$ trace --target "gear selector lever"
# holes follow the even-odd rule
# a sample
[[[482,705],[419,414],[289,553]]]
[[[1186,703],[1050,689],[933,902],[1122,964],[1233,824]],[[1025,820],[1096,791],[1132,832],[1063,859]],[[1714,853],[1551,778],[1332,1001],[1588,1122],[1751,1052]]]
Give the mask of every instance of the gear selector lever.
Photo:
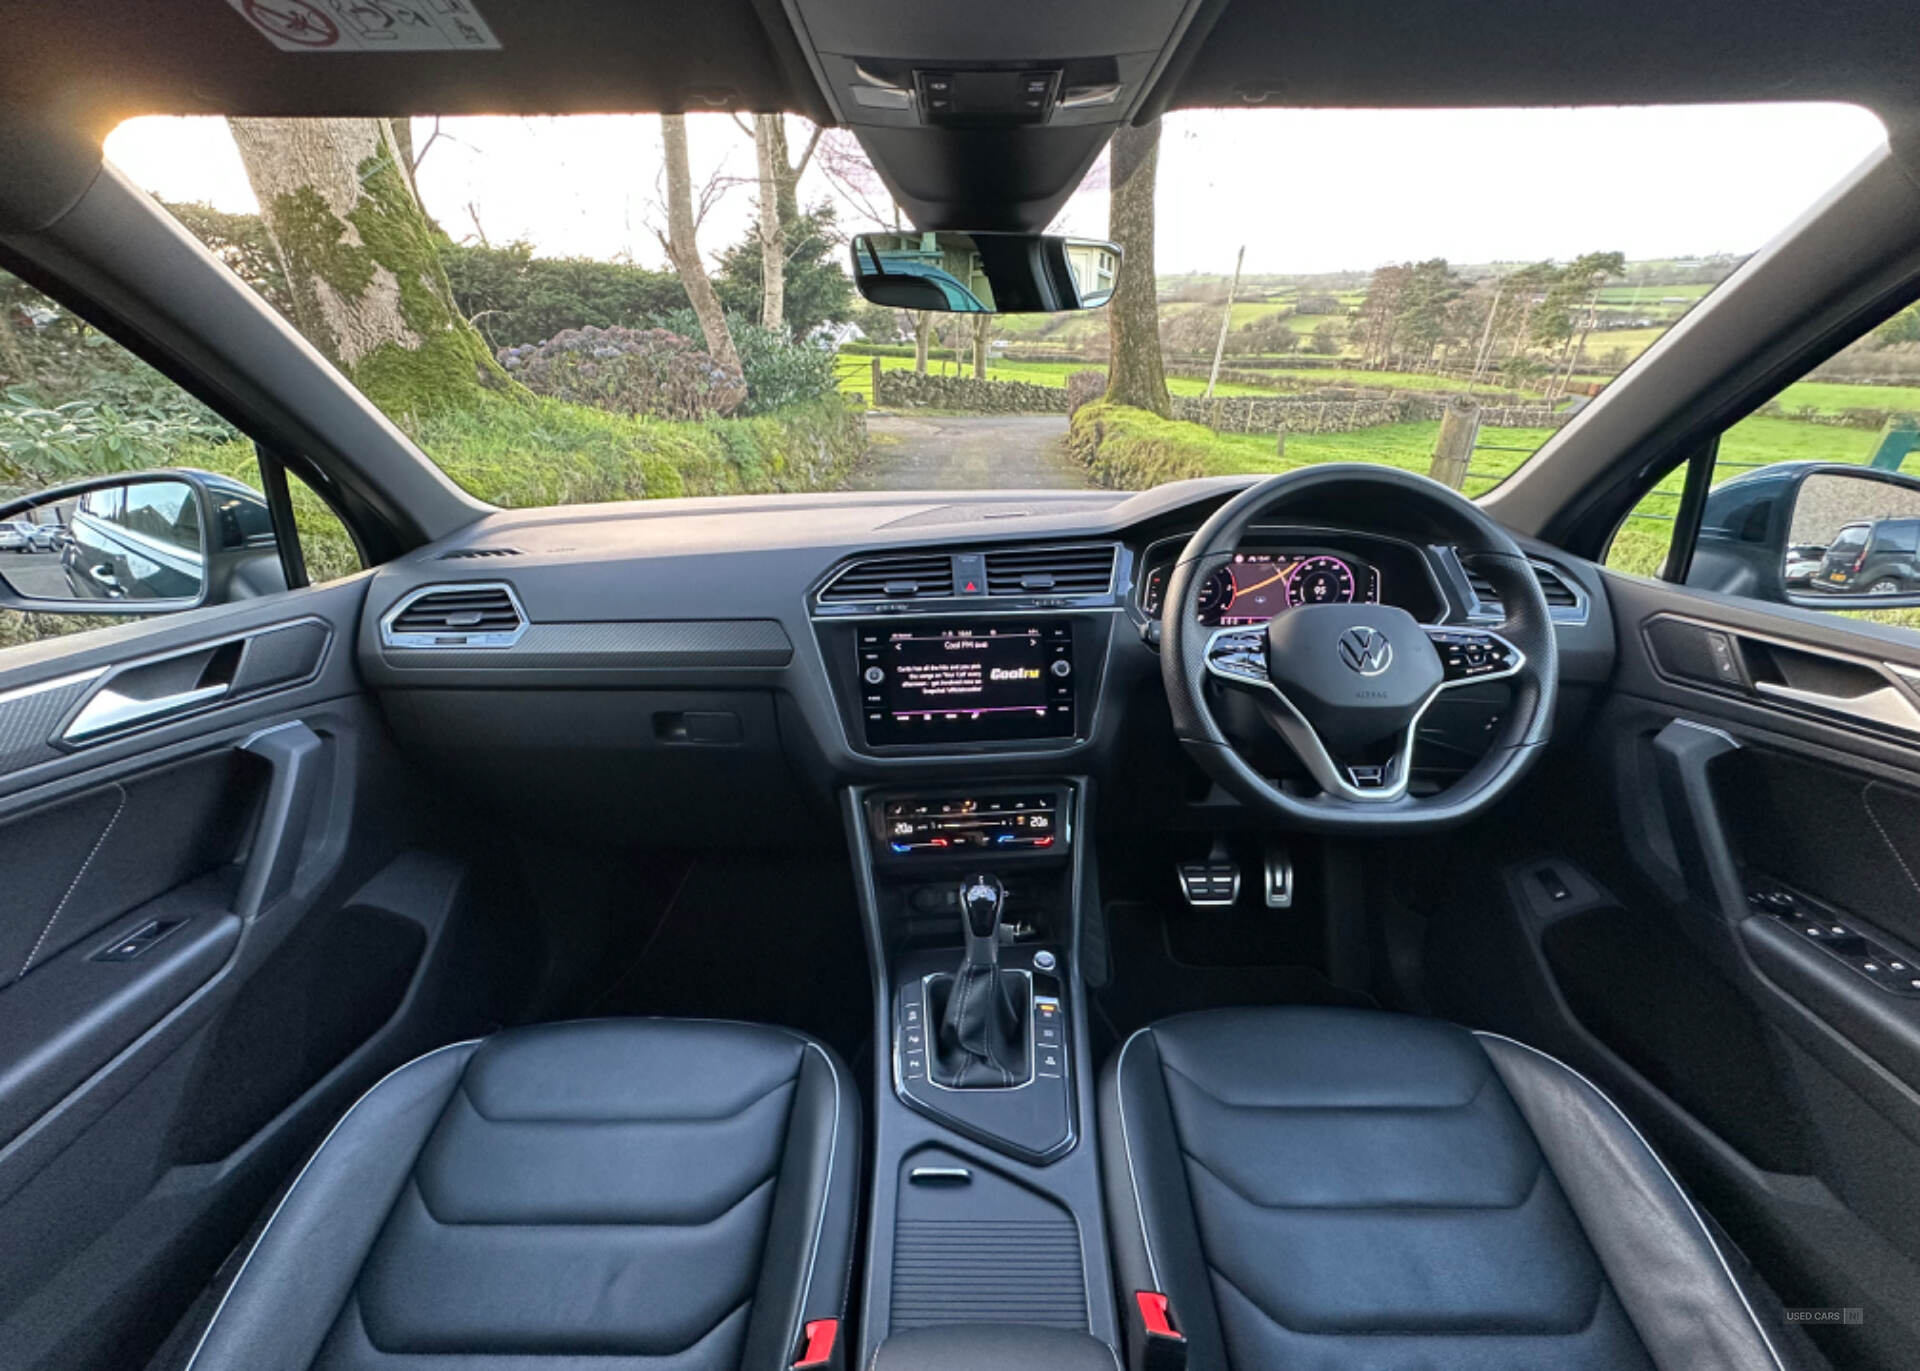
[[[999,931],[1006,900],[1004,884],[989,872],[964,878],[959,889],[965,952],[959,970],[952,976],[935,978],[929,988],[937,1023],[931,1065],[934,1082],[953,1088],[1007,1087],[1024,1083],[1030,1072],[1024,1011],[1025,984],[1018,972],[1002,972],[999,966]]]
[[[998,966],[999,927],[1006,897],[1005,888],[998,878],[990,874],[981,874],[963,879],[960,890],[960,902],[963,910],[965,926],[966,961],[970,965]]]

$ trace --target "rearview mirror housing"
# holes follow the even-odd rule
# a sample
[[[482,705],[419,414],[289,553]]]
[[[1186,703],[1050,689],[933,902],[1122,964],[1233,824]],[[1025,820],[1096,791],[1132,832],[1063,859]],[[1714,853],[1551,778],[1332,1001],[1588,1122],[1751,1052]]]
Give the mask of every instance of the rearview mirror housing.
[[[851,245],[854,281],[865,300],[888,308],[951,313],[1045,313],[1101,307],[1111,300],[1123,251],[1114,243],[1049,235],[991,232],[906,231],[855,235]]]

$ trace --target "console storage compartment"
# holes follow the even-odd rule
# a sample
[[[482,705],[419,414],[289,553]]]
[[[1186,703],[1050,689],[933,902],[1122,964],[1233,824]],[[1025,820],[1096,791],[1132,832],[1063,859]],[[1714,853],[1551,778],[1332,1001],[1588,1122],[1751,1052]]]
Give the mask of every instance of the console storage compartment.
[[[1104,1344],[1084,1333],[1053,1329],[972,1324],[922,1329],[893,1336],[881,1345],[870,1371],[975,1371],[990,1367],[997,1371],[1116,1371],[1114,1353]]]

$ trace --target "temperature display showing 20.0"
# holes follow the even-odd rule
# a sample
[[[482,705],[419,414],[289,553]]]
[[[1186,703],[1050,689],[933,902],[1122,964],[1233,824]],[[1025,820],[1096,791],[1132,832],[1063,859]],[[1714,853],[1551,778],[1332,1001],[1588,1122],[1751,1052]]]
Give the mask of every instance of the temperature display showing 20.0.
[[[1229,626],[1258,624],[1295,605],[1381,601],[1381,577],[1377,567],[1357,559],[1323,553],[1303,554],[1238,553],[1231,563],[1214,571],[1199,588],[1196,602],[1201,622]],[[1150,575],[1143,596],[1143,608],[1154,618],[1160,614],[1166,590],[1167,568],[1156,568]]]

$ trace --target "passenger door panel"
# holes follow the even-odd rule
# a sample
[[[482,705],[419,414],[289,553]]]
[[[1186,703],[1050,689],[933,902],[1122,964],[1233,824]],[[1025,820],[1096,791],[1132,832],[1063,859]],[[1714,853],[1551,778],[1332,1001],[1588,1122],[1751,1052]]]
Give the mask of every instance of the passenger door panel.
[[[447,936],[471,913],[471,881],[457,863],[414,848],[419,808],[360,682],[351,650],[366,580],[349,582],[18,649],[0,673],[0,1036],[0,1314],[0,1366],[124,1367],[145,1361],[322,1126],[382,1069],[484,1021],[485,968],[473,969],[471,1000],[439,994],[453,957],[473,954],[467,940]]]

